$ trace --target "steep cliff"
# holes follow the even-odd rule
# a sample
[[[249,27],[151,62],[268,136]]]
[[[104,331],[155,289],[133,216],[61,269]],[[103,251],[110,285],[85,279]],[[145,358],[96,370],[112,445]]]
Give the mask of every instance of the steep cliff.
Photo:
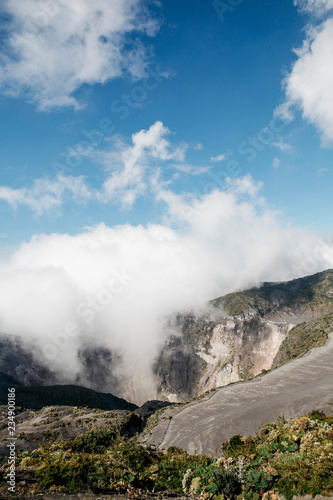
[[[158,378],[158,398],[164,398],[176,402],[182,402],[197,396],[208,390],[234,382],[250,378],[266,370],[270,369],[282,343],[293,325],[288,322],[275,323],[269,320],[266,321],[256,316],[252,319],[236,318],[221,316],[213,320],[208,316],[199,319],[189,315],[184,317],[180,335],[171,337],[164,347],[155,365],[154,370]]]
[[[154,366],[154,371],[158,379],[158,397],[165,398],[170,401],[181,402],[197,396],[208,390],[235,382],[248,379],[287,361],[304,354],[311,348],[325,343],[328,333],[333,330],[333,271],[329,270],[312,276],[283,283],[265,283],[260,287],[232,294],[213,300],[208,307],[207,313],[197,318],[194,314],[179,315],[173,323],[175,334],[168,340]]]

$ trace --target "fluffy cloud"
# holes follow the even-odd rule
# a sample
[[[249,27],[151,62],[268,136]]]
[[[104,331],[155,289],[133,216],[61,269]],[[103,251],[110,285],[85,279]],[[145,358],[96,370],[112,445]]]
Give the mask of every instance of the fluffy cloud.
[[[333,101],[332,97],[333,81],[333,18],[328,18],[318,26],[310,26],[307,31],[307,38],[300,49],[295,51],[298,57],[284,83],[286,96],[286,100],[278,111],[285,119],[293,119],[293,108],[298,108],[302,113],[304,118],[317,127],[321,134],[323,145],[333,144]],[[301,7],[310,10],[320,15],[330,10],[333,6],[333,0],[309,0],[296,2]]]
[[[46,357],[41,358],[68,380],[73,380],[82,369],[77,352],[85,346],[103,346],[109,348],[123,360],[116,368],[116,374],[121,380],[136,384],[131,393],[112,386],[107,389],[140,401],[153,398],[151,365],[169,331],[166,327],[168,316],[180,311],[199,310],[208,299],[263,281],[281,280],[308,274],[333,266],[333,247],[313,234],[281,223],[279,214],[272,212],[260,197],[260,186],[248,176],[229,182],[225,190],[217,190],[200,197],[186,197],[161,188],[158,192],[166,205],[166,222],[160,225],[108,227],[102,224],[74,236],[57,234],[36,236],[14,253],[9,260],[0,262],[0,331],[23,335],[26,340],[37,345]],[[77,335],[68,335],[66,331],[73,331],[73,323],[78,328]]]
[[[90,187],[83,176],[76,177],[72,176],[58,175],[55,179],[43,178],[36,179],[31,187],[25,187],[16,189],[6,186],[0,186],[0,199],[8,203],[15,209],[20,205],[26,205],[38,215],[43,213],[58,210],[59,212],[65,200],[72,199],[77,202],[92,200],[102,203],[111,203],[120,205],[124,208],[131,209],[138,197],[146,194],[151,185],[151,180],[160,174],[160,163],[172,164],[171,169],[191,175],[199,175],[207,171],[207,167],[199,167],[173,162],[183,162],[188,147],[185,142],[174,146],[167,137],[171,135],[170,130],[158,121],[147,130],[142,130],[132,135],[132,145],[117,139],[107,148],[97,150],[92,148],[89,153],[85,152],[84,156],[102,165],[105,172],[105,179],[102,185],[97,189]],[[80,154],[79,147],[75,153]]]
[[[156,32],[158,25],[145,9],[142,0],[71,0],[70,2],[62,0],[26,0],[22,2],[18,0],[5,0],[2,9],[9,19],[7,28],[8,34],[1,58],[0,88],[4,94],[11,96],[27,95],[29,99],[37,104],[41,111],[56,107],[73,106],[77,109],[81,105],[73,94],[84,84],[92,85],[98,83],[103,83],[120,76],[126,71],[136,78],[144,77],[147,60],[145,49],[137,40],[131,44],[129,36],[138,32],[153,36]]]
[[[180,146],[173,147],[167,137],[170,133],[169,129],[163,125],[163,123],[158,121],[147,130],[142,130],[137,133],[132,135],[132,146],[120,146],[122,150],[118,153],[102,153],[101,158],[104,165],[110,170],[115,169],[108,177],[104,183],[101,192],[99,196],[100,200],[105,202],[110,201],[121,203],[122,207],[131,208],[139,195],[145,194],[147,187],[147,183],[146,174],[152,164],[157,170],[159,161],[164,162],[172,160],[179,162],[185,160],[185,154],[187,147],[186,143]],[[115,164],[119,167],[114,168]]]

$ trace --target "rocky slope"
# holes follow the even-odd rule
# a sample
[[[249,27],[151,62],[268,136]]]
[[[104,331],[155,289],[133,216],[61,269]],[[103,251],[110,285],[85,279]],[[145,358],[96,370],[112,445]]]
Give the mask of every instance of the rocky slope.
[[[158,380],[158,397],[177,402],[186,401],[216,387],[248,379],[305,353],[313,347],[323,345],[327,339],[327,335],[333,328],[333,271],[329,270],[312,276],[283,283],[265,283],[260,287],[237,293],[230,294],[212,301],[206,313],[200,317],[190,314],[177,316],[171,323],[176,335],[170,337],[155,363],[154,370]]]
[[[193,316],[182,317],[182,333],[180,337],[175,336],[170,339],[162,351],[155,365],[155,372],[159,378],[158,394],[159,398],[165,398],[171,401],[182,402],[197,396],[210,389],[253,377],[265,370],[270,369],[282,343],[293,326],[292,319],[279,323],[263,320],[258,317],[248,319],[221,316],[213,320],[210,316],[197,319]]]
[[[325,345],[311,350],[306,356],[293,360],[250,381],[241,382],[214,390],[202,397],[183,405],[172,406],[161,411],[155,421],[156,426],[151,428],[143,437],[144,442],[165,449],[171,446],[179,446],[190,453],[206,454],[215,456],[219,449],[221,442],[228,440],[235,434],[240,434],[245,436],[254,435],[265,422],[276,422],[279,417],[292,418],[316,409],[321,409],[330,414],[330,406],[333,402],[333,332]]]
[[[76,378],[67,381],[61,374],[52,372],[47,365],[47,360],[43,355],[39,346],[32,343],[27,343],[19,336],[0,333],[0,372],[9,376],[15,378],[17,384],[25,386],[48,386],[56,384],[72,384],[84,386],[94,390],[107,392],[111,388],[117,387],[118,383],[112,373],[115,363],[111,351],[106,348],[90,346],[81,348],[78,353],[78,361],[81,365],[81,369]]]
[[[151,447],[142,447],[137,440],[136,430],[140,427],[140,420],[135,414],[128,412],[83,411],[76,408],[52,407],[30,415],[23,414],[18,416],[19,446],[16,462],[16,477],[18,498],[25,498],[39,494],[44,498],[53,498],[53,494],[78,493],[77,499],[82,497],[79,492],[98,493],[100,498],[114,498],[112,494],[127,493],[126,498],[177,498],[185,494],[189,498],[242,500],[292,500],[294,494],[331,494],[333,490],[332,461],[333,441],[333,417],[317,410],[289,421],[281,417],[277,423],[267,423],[256,436],[246,438],[236,434],[228,441],[219,444],[216,457],[189,454],[178,447],[172,447],[164,452]],[[5,475],[8,469],[7,457],[0,454],[0,493],[9,493]],[[187,434],[192,431],[195,440],[198,425],[186,427]]]
[[[16,382],[23,385],[46,385],[55,383],[57,379],[47,367],[38,362],[38,351],[35,346],[29,346],[23,343],[22,339],[17,336],[0,333],[0,371],[3,373],[15,378]]]

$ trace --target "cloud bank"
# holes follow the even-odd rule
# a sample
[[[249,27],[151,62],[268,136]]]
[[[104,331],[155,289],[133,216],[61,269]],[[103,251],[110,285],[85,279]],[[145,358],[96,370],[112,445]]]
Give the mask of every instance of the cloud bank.
[[[113,375],[124,383],[121,387],[109,385],[108,390],[140,402],[155,396],[151,366],[169,332],[166,326],[168,318],[175,313],[192,309],[198,311],[208,300],[262,281],[282,280],[305,275],[333,266],[333,245],[304,230],[281,223],[279,214],[272,211],[260,196],[261,187],[249,177],[230,180],[224,190],[215,190],[204,196],[191,198],[173,193],[166,187],[158,192],[166,205],[165,224],[129,225],[111,227],[101,224],[76,235],[58,234],[36,236],[13,254],[10,259],[0,262],[0,331],[22,335],[26,341],[39,346],[43,362],[49,365],[68,381],[74,380],[83,369],[78,352],[87,346],[108,347],[117,357]]]
[[[117,137],[99,149],[89,148],[90,159],[102,166],[105,177],[98,186],[93,186],[83,177],[59,175],[54,179],[36,179],[32,186],[15,189],[5,186],[0,187],[0,198],[15,208],[21,205],[28,207],[38,215],[50,211],[59,211],[67,198],[79,202],[112,203],[132,210],[140,196],[159,207],[161,224],[111,226],[100,224],[76,235],[61,234],[37,235],[13,254],[10,259],[0,261],[0,331],[23,337],[43,363],[50,365],[65,382],[75,382],[79,378],[94,387],[94,381],[84,376],[86,371],[81,354],[86,349],[108,348],[113,352],[109,385],[104,389],[139,402],[156,397],[151,367],[163,343],[170,333],[168,318],[179,312],[201,310],[210,299],[265,281],[279,281],[310,274],[333,266],[333,242],[324,240],[311,232],[292,226],[283,220],[282,214],[271,209],[262,196],[262,183],[255,182],[250,175],[219,182],[219,175],[210,176],[207,167],[195,167],[186,163],[187,144],[171,139],[172,133],[159,121],[149,128],[133,134],[130,142]],[[204,174],[207,181],[200,192],[175,189],[174,181],[180,173],[187,176]]]
[[[126,71],[134,78],[144,78],[149,54],[139,39],[140,34],[154,36],[159,27],[157,22],[147,10],[141,0],[73,0],[69,1],[59,0],[38,1],[34,0],[5,0],[1,8],[2,12],[8,19],[6,30],[7,35],[2,43],[0,82],[0,89],[5,95],[14,97],[23,95],[36,104],[40,110],[48,110],[52,108],[71,106],[77,109],[83,105],[74,94],[83,85],[103,84],[109,80],[122,76]]]

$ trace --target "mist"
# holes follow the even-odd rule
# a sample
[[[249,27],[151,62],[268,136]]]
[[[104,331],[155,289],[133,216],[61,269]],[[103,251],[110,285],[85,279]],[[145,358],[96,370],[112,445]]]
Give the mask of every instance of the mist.
[[[260,186],[248,177],[229,183],[226,189],[214,191],[204,196],[189,199],[161,189],[159,195],[166,208],[163,224],[107,226],[103,223],[75,235],[62,234],[36,235],[28,242],[23,244],[8,259],[0,261],[0,332],[21,336],[40,362],[54,370],[64,382],[74,381],[85,376],[79,353],[86,348],[106,348],[112,352],[112,377],[106,390],[122,397],[124,393],[137,403],[154,397],[155,385],[151,367],[166,339],[172,333],[167,326],[169,318],[175,313],[201,310],[209,300],[266,281],[282,281],[314,273],[333,266],[333,245],[331,240],[301,228],[294,227],[284,220],[280,213],[273,211],[259,195]]]

